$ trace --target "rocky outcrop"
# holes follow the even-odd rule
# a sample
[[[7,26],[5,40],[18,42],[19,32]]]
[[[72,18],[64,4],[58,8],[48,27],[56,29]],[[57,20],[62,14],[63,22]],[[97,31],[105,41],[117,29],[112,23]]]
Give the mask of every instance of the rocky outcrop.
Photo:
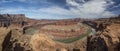
[[[2,51],[32,51],[32,49],[29,43],[30,42],[30,38],[31,36],[26,35],[22,35],[22,34],[21,30],[16,29],[12,29],[6,36],[3,42],[2,47]]]
[[[27,24],[25,15],[23,14],[1,14],[0,17],[0,27],[5,27],[14,26],[21,27]]]
[[[6,47],[7,47],[10,41],[11,36],[11,32],[12,31],[8,32],[3,42],[2,47],[2,51],[5,51]]]
[[[56,45],[54,41],[50,38],[48,37],[44,34],[36,34],[32,36],[30,44],[31,44],[34,51],[56,51],[55,46]]]
[[[87,46],[87,51],[108,51],[108,48],[106,44],[104,39],[98,36],[99,37],[88,37],[87,41],[88,39]]]
[[[119,46],[120,42],[120,23],[119,25],[120,21],[120,17],[116,17],[118,18],[103,19],[99,20],[99,22],[97,21],[95,22],[100,24],[97,29],[99,30],[97,31],[96,35],[89,36],[88,39],[88,43],[87,41],[88,46],[87,44],[88,48],[87,46],[87,51],[120,51],[120,44]],[[106,21],[106,20],[110,20],[111,21]]]
[[[7,39],[7,38],[5,38],[7,36],[9,38],[7,35],[10,32],[10,29],[7,29],[7,28],[0,28],[0,51],[2,51],[3,48],[3,44],[5,45],[5,44],[7,44],[7,43],[3,43],[5,41],[5,39]],[[9,39],[8,39],[9,42]],[[6,40],[7,41],[7,40]],[[5,47],[5,46],[4,47]]]

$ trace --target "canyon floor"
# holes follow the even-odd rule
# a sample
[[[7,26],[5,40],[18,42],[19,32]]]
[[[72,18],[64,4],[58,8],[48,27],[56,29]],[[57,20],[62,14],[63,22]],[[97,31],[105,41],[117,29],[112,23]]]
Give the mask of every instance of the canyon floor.
[[[1,14],[0,17],[0,51],[120,51],[120,16],[108,18],[101,18],[92,20],[88,19],[77,18],[73,19],[69,19],[53,20],[49,20],[45,19],[39,20],[27,18],[24,14]]]

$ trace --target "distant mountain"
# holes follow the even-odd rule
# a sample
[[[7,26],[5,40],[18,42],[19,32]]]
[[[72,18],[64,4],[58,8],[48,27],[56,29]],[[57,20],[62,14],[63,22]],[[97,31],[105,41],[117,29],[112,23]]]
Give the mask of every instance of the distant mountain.
[[[27,19],[25,15],[23,14],[0,14],[0,27],[5,27],[14,26],[21,27],[25,25],[26,25],[26,21]]]

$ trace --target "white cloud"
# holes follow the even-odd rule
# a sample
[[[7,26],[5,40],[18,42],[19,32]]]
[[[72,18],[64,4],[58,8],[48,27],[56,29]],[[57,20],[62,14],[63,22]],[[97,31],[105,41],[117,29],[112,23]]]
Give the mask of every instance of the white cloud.
[[[0,13],[18,13],[22,11],[29,11],[25,9],[18,7],[20,8],[8,8],[10,9],[6,8],[0,8],[1,12],[0,10]]]
[[[74,6],[79,6],[79,3],[75,2],[77,1],[71,0],[66,0],[67,4]]]
[[[0,8],[1,11],[0,11],[0,13],[2,13],[2,14],[6,14],[7,12],[8,14],[26,14],[26,16],[30,17],[30,18],[41,18],[42,19],[42,18],[45,19],[46,18],[46,19],[64,19],[64,18],[70,18],[70,17],[68,17],[68,16],[73,16],[74,14],[71,13],[69,10],[64,9],[60,7],[57,7],[58,6],[50,7],[50,8],[40,8],[40,9],[35,9],[35,8],[28,8],[27,10],[26,8],[21,8],[20,6],[19,8],[9,8],[8,10],[7,8]],[[75,15],[75,16],[77,16]],[[66,17],[67,16],[67,17]]]
[[[106,11],[108,6],[114,3],[113,1],[109,0],[91,0],[87,2],[82,3],[82,4],[75,1],[77,0],[66,0],[66,1],[69,5],[70,6],[74,6],[69,8],[72,10],[74,11],[72,12],[76,12],[80,14],[79,15],[87,18],[88,17],[95,18],[96,17],[100,17],[105,16],[103,17],[108,17],[110,15],[111,16],[115,15],[111,12],[110,11]],[[106,14],[107,12],[107,16]],[[109,3],[108,4],[108,2],[109,2]],[[73,9],[73,7],[74,7],[74,8]],[[104,14],[105,14],[105,15],[104,16]]]
[[[83,0],[84,4],[83,2],[82,4],[77,2],[74,0],[66,0],[67,4],[70,5],[70,9],[66,9],[56,6],[50,6],[52,7],[38,9],[37,12],[41,12],[54,15],[63,15],[67,17],[73,17],[88,18],[95,18],[106,17],[115,16],[115,14],[111,13],[113,12],[107,11],[106,11],[108,6],[114,3],[110,0],[91,0],[87,2],[86,2]],[[108,2],[110,3],[107,3]],[[72,6],[74,7],[71,7]]]
[[[53,14],[62,15],[69,15],[74,14],[69,10],[56,6],[51,6],[53,7],[46,8],[42,8],[37,11],[47,13],[49,14]]]
[[[57,6],[52,6],[45,8],[38,8],[40,9],[31,8],[27,9],[23,8],[8,8],[10,9],[6,8],[0,8],[1,12],[0,10],[0,13],[14,13],[12,14],[16,13],[20,13],[27,14],[29,16],[35,17],[33,16],[37,17],[41,17],[44,18],[42,17],[48,18],[46,17],[53,18],[51,17],[56,18],[73,18],[77,17],[84,18],[94,18],[107,17],[114,16],[114,14],[112,12],[108,11],[106,11],[108,6],[114,3],[115,2],[113,2],[110,0],[91,0],[86,2],[85,0],[78,0],[84,3],[79,3],[74,0],[66,0],[66,2],[69,7],[69,9],[67,9]],[[28,1],[26,0],[18,0],[22,2]],[[107,3],[108,2],[110,3]]]
[[[83,12],[88,13],[101,13],[106,9],[105,6],[106,2],[104,1],[99,1],[95,0],[97,1],[91,1],[86,3],[82,5],[83,6],[78,8]]]

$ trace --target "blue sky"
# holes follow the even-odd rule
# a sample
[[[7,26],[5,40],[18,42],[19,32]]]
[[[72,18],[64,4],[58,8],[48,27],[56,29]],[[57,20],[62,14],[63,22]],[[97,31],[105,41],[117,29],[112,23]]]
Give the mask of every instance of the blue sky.
[[[120,14],[120,0],[0,0],[0,14],[7,14],[5,13],[12,14],[24,14],[28,17],[30,18],[41,19],[60,19],[75,18],[97,18],[108,17],[115,16]]]

